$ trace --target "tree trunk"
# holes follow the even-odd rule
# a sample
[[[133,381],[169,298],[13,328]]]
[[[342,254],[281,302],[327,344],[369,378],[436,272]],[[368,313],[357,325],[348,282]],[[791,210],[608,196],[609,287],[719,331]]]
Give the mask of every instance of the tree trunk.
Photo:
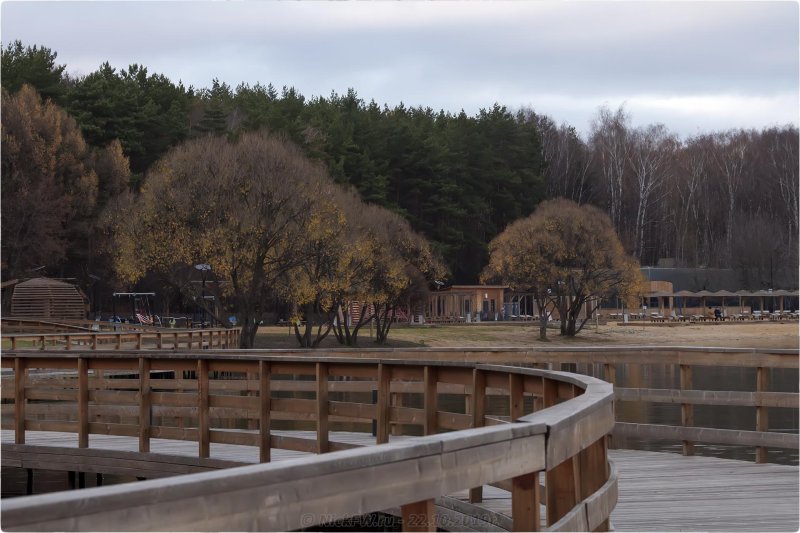
[[[542,299],[538,298],[535,300],[539,310],[539,340],[543,341],[547,341],[547,301]]]
[[[381,345],[386,343],[391,326],[395,316],[395,307],[387,305],[382,313],[377,313],[377,305],[375,314],[376,320],[376,343],[381,344]]]
[[[256,318],[251,318],[248,313],[242,317],[242,331],[240,337],[240,348],[245,349],[253,348],[255,335],[257,334],[258,324]]]

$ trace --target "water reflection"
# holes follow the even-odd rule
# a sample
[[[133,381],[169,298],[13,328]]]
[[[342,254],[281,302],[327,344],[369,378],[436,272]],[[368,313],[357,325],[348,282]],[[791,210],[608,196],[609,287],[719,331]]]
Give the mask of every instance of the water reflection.
[[[692,371],[692,389],[699,390],[755,392],[756,388],[756,368],[693,366]],[[617,387],[678,389],[680,385],[680,376],[675,365],[617,365]],[[699,427],[756,431],[756,407],[694,405],[694,426]],[[617,420],[621,422],[680,425],[681,409],[679,404],[629,402],[620,402],[616,406]],[[695,454],[752,461],[755,457],[755,447],[695,443]],[[789,433],[798,433],[798,409],[778,408],[768,408],[768,426],[770,431]],[[614,444],[619,447],[654,451],[681,452],[681,443],[672,441],[647,440],[629,437],[614,437]],[[767,390],[771,392],[798,392],[798,371],[789,369],[769,369]],[[798,465],[798,451],[789,449],[768,449],[769,461],[784,464]]]

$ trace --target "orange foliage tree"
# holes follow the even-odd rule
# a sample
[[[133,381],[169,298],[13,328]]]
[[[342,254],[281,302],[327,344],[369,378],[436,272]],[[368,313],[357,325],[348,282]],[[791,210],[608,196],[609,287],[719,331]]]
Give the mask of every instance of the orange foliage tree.
[[[482,281],[501,281],[514,289],[534,292],[540,311],[540,339],[546,339],[547,307],[556,307],[561,321],[561,335],[574,336],[582,329],[588,319],[589,313],[581,320],[579,311],[594,297],[606,297],[615,293],[629,300],[640,292],[641,276],[638,262],[625,253],[607,214],[592,206],[580,205],[567,199],[556,199],[541,203],[533,214],[510,225],[489,244],[490,262],[482,273]],[[595,299],[591,313],[599,304],[599,299]]]

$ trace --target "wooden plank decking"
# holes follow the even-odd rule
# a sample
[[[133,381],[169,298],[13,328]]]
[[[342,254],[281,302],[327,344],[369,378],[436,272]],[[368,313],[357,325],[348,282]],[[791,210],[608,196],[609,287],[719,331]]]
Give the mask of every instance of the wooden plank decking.
[[[612,515],[613,527],[618,531],[797,531],[799,527],[800,506],[798,466],[763,464],[707,457],[684,457],[676,454],[612,449],[609,454],[616,465],[619,477],[619,501]],[[247,463],[258,462],[258,448],[252,447],[211,443],[211,458]],[[31,445],[77,447],[77,434],[27,431],[26,443]],[[151,439],[151,452],[192,457],[197,457],[197,443],[159,439]],[[127,437],[91,435],[90,447],[122,451],[138,451],[138,439]],[[484,487],[484,507],[509,515],[511,503],[509,493],[492,487]],[[330,432],[331,441],[371,445],[375,441],[368,435],[345,432]],[[278,461],[309,455],[302,452],[272,449],[272,460]],[[311,431],[272,431],[274,435],[288,435],[316,439],[316,433]],[[13,431],[2,431],[2,443],[13,443]],[[466,492],[453,495],[466,499]],[[410,437],[389,437],[393,440]]]

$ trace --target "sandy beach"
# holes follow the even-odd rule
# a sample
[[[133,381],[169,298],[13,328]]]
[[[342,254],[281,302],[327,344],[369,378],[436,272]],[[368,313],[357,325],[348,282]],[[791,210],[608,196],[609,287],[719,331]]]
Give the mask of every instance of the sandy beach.
[[[531,323],[518,323],[418,326],[398,325],[390,331],[388,347],[419,346],[562,346],[613,345],[692,346],[800,349],[800,328],[798,322],[775,322],[761,321],[740,323],[666,324],[658,325],[644,324],[620,325],[613,323],[597,326],[588,324],[575,338],[562,337],[556,329],[548,329],[548,342],[538,341],[538,326]],[[297,348],[298,344],[290,327],[260,327],[255,348]],[[370,336],[370,331],[368,327],[361,329],[358,345],[363,348],[376,347]],[[322,343],[323,348],[340,347],[332,333]]]

